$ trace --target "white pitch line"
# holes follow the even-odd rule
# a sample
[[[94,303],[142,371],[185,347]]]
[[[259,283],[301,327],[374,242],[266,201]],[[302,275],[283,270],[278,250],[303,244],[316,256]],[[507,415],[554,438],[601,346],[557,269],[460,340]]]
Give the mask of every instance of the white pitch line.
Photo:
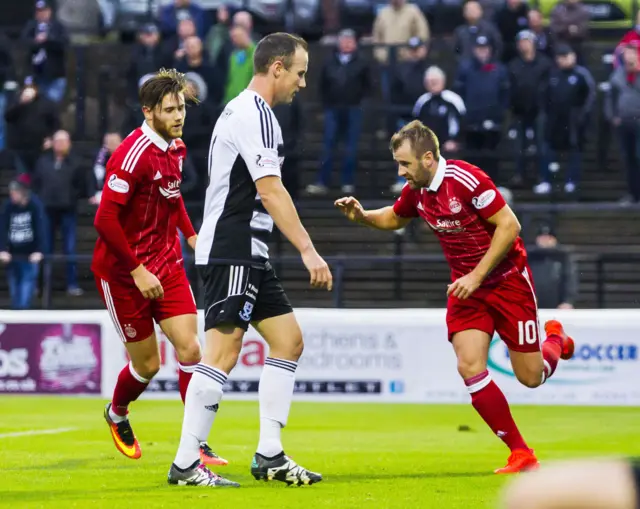
[[[71,427],[61,428],[38,430],[31,430],[16,432],[4,433],[0,434],[0,439],[4,438],[8,438],[24,436],[45,435],[52,434],[56,434],[73,431],[77,430],[79,428]]]

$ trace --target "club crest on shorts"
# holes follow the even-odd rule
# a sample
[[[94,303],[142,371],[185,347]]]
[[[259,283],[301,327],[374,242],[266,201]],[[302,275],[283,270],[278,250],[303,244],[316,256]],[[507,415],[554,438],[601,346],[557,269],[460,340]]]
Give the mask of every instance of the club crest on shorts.
[[[456,214],[460,212],[462,208],[462,206],[460,202],[456,197],[454,197],[449,200],[449,207],[450,211],[454,214]]]
[[[249,322],[250,320],[254,305],[250,302],[245,302],[244,307],[239,313],[240,318],[244,321]]]
[[[135,328],[134,328],[129,324],[125,324],[124,327],[124,331],[127,337],[131,338],[132,339],[136,337],[137,336],[137,332]]]

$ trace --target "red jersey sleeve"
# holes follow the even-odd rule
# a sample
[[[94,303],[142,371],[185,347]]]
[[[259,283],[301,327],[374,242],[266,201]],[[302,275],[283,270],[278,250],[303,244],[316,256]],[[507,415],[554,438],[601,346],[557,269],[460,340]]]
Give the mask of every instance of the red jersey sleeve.
[[[418,193],[412,190],[407,183],[403,188],[401,194],[393,205],[393,209],[395,214],[400,217],[409,218],[418,217],[419,215],[417,211],[417,199]]]
[[[146,176],[145,166],[142,161],[137,161],[140,156],[144,157],[144,154],[140,154],[136,157],[135,150],[123,150],[122,144],[119,150],[116,151],[109,160],[107,166],[107,176],[103,188],[101,200],[108,200],[125,206],[134,194],[137,183]]]
[[[463,191],[462,194],[466,201],[471,204],[472,209],[483,219],[487,219],[499,212],[506,204],[504,199],[489,176],[478,168],[469,165],[465,170],[463,182],[459,181]]]

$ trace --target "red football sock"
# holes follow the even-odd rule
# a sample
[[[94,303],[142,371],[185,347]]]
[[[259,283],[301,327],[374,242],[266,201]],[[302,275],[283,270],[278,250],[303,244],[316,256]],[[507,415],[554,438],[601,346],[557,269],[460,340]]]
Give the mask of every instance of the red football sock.
[[[518,449],[528,449],[527,445],[519,431],[512,417],[508,403],[504,395],[497,385],[493,382],[487,370],[479,374],[464,381],[471,395],[473,406],[482,418],[496,435],[509,447],[511,451]]]
[[[179,390],[183,404],[185,401],[188,386],[191,379],[194,371],[198,363],[179,363],[179,369],[178,376]]]
[[[148,386],[149,381],[136,373],[131,363],[130,363],[123,368],[118,377],[113,396],[111,409],[117,415],[125,417],[128,411],[128,406],[131,402],[136,400]]]
[[[555,334],[550,334],[542,345],[542,353],[544,361],[544,382],[554,374],[562,351],[562,338]]]

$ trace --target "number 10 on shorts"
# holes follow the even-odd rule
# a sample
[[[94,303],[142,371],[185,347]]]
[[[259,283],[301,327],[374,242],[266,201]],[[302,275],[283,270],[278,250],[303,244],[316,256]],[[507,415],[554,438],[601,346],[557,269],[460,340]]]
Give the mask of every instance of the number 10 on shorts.
[[[522,321],[522,320],[518,322],[518,327],[519,345],[526,345],[524,344],[532,345],[538,343],[537,330],[537,325],[534,320]]]

